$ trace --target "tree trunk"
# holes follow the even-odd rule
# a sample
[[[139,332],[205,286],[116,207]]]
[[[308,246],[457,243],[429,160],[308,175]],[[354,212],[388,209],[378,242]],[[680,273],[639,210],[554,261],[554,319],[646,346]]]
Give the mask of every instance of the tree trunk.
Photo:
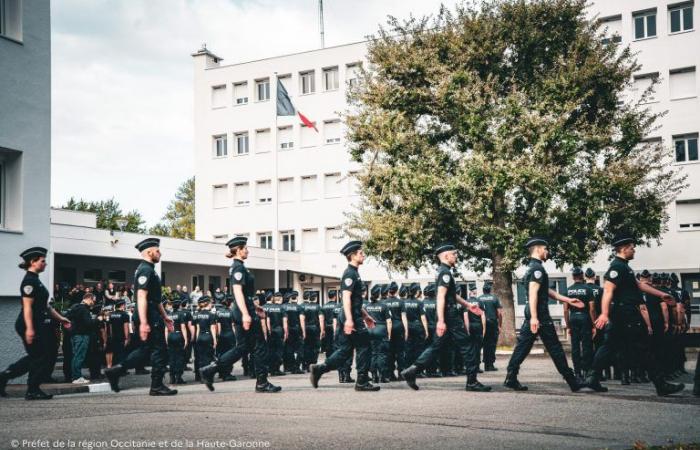
[[[493,269],[492,278],[493,276],[493,287],[494,295],[500,299],[502,306],[502,312],[503,316],[502,323],[502,327],[499,339],[499,345],[502,345],[511,347],[515,345],[516,338],[515,329],[515,319],[514,298],[512,286],[513,280],[512,272],[509,270],[504,270],[502,266],[502,255],[494,252],[492,257]]]

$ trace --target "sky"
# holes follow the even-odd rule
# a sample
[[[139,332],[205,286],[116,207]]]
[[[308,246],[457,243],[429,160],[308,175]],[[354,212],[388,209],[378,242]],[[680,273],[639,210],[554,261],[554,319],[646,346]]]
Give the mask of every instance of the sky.
[[[139,210],[150,227],[159,221],[180,184],[193,175],[193,71],[191,54],[205,44],[228,64],[319,48],[318,0],[54,0],[52,6],[52,206],[61,206],[71,197],[93,200],[116,199],[125,211]],[[388,15],[403,18],[437,13],[442,2],[435,0],[324,0],[325,46],[357,42],[376,32],[380,24],[385,24]],[[446,6],[453,6],[453,0],[444,0]]]

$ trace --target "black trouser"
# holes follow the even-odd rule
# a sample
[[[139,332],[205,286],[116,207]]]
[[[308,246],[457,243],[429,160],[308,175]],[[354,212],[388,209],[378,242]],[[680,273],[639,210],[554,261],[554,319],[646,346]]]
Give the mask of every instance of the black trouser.
[[[369,330],[371,350],[370,370],[379,372],[383,376],[388,376],[389,372],[387,364],[387,359],[389,348],[388,332],[386,323],[382,323]]]
[[[244,330],[243,326],[236,324],[235,327],[237,339],[235,347],[220,356],[217,366],[219,368],[231,366],[245,355],[252,353],[255,373],[259,382],[266,380],[268,373],[268,345],[264,335],[261,322],[259,318],[255,316],[248,331]]]
[[[498,320],[486,320],[486,330],[483,342],[483,358],[482,360],[485,365],[493,365],[496,360],[496,351],[499,335]]]
[[[216,351],[217,357],[221,358],[221,355],[230,350],[234,348],[236,344],[236,337],[234,332],[232,328],[228,329],[223,329],[218,339]],[[230,375],[233,370],[233,365],[231,365],[222,368],[219,372],[220,376]]]
[[[334,334],[332,325],[325,327],[324,332],[325,330],[324,336],[321,343],[322,347],[322,351],[324,352],[326,357],[330,356],[334,350],[333,345],[334,338]]]
[[[214,361],[215,357],[214,341],[211,333],[201,332],[201,330],[196,340],[195,351],[199,367],[203,367],[208,365]]]
[[[467,356],[465,360],[466,372],[468,376],[473,376],[477,375],[479,370],[481,350],[483,343],[483,327],[481,323],[469,323],[469,332]]]
[[[271,329],[269,340],[269,367],[274,372],[280,370],[280,366],[282,365],[284,356],[284,331],[282,326],[276,326]]]
[[[72,377],[71,364],[73,356],[71,337],[71,333],[64,332],[62,339],[63,366],[63,372],[64,378],[66,382],[72,381]]]
[[[405,351],[405,363],[406,367],[412,365],[425,348],[426,340],[425,331],[423,327],[422,322],[418,321],[419,322],[409,322],[408,331],[408,339],[406,340]]]
[[[591,369],[593,354],[592,323],[589,314],[577,312],[570,314],[569,322],[571,334],[571,352],[574,370],[577,374]]]
[[[442,350],[452,346],[462,355],[464,361],[468,358],[468,336],[464,327],[464,323],[454,308],[447,308],[445,321],[447,329],[443,335],[439,337],[436,332],[430,343],[422,353],[418,357],[414,363],[418,370],[422,370],[430,367],[437,359],[440,355]]]
[[[396,325],[392,322],[392,331],[390,343],[390,349],[388,366],[391,373],[396,369],[400,372],[406,368],[405,353],[405,332],[402,324]]]
[[[333,352],[331,352],[331,355],[327,356],[326,361],[332,355],[340,349],[341,338],[341,334],[344,334],[343,327],[339,321],[334,338]],[[351,371],[353,355],[351,351],[344,364],[341,364],[338,368],[338,372],[344,372],[349,374]]]
[[[288,335],[285,344],[284,365],[286,371],[296,371],[300,370],[303,358],[302,351],[303,346],[301,332],[300,328],[293,327],[288,328]]]
[[[47,381],[52,375],[54,371],[58,356],[58,352],[60,344],[59,337],[60,330],[52,326],[49,333],[50,347],[51,351],[49,356],[47,372]]]
[[[168,334],[167,347],[168,345],[169,367],[170,376],[175,382],[179,378],[181,378],[184,372],[185,360],[186,355],[184,343],[184,335],[179,331],[175,331]]]
[[[563,349],[558,337],[553,323],[551,319],[540,321],[539,328],[537,334],[533,334],[530,328],[530,322],[529,318],[524,321],[517,339],[517,342],[507,368],[508,373],[518,374],[521,365],[530,352],[535,341],[538,336],[541,340],[555,365],[558,372],[565,377],[573,376],[573,372],[569,366]]]
[[[436,324],[428,323],[428,335],[424,349],[432,342],[435,336],[435,330]],[[436,357],[433,361],[429,363],[426,369],[429,373],[435,373],[438,368],[438,362],[441,357],[439,354],[437,359]],[[444,353],[444,350],[441,351]],[[415,360],[414,363],[415,365]]]
[[[303,343],[304,365],[306,368],[311,364],[316,364],[318,361],[320,338],[320,329],[316,326],[306,326],[306,335]]]
[[[132,352],[131,350],[122,363],[124,370],[128,370],[132,368],[142,368],[150,359],[151,371],[151,387],[156,388],[162,386],[162,382],[168,360],[168,356],[167,345],[165,341],[164,329],[161,323],[156,325],[151,325],[151,329],[146,341],[140,341],[140,336],[135,337],[141,342]]]
[[[48,335],[51,331],[50,327],[41,324],[35,327],[35,336],[32,343],[28,344],[25,339],[25,330],[23,326],[16,326],[16,331],[22,340],[26,355],[7,367],[6,371],[8,379],[13,379],[28,373],[27,386],[27,392],[36,392],[39,388],[40,384],[50,375],[51,340]]]
[[[104,360],[104,352],[100,343],[100,339],[95,331],[91,336],[86,361],[90,375],[90,379],[95,379],[99,378],[101,374],[101,370]]]
[[[138,350],[141,347],[145,345],[143,341],[140,338],[138,331],[139,328],[138,323],[134,323],[134,328],[137,332],[130,334],[130,339],[129,344],[126,349],[124,359],[131,353]],[[145,366],[148,362],[148,358],[145,358],[141,361],[139,361],[138,365],[134,367],[138,370],[144,370]]]
[[[116,336],[112,338],[112,351],[113,355],[112,360],[112,364],[120,364],[126,356],[125,338],[122,336]]]
[[[355,351],[355,360],[357,375],[357,384],[365,384],[368,380],[368,373],[370,362],[370,336],[361,319],[355,322],[356,329],[349,336],[342,331],[336,335],[337,343],[337,350],[326,360],[324,364],[327,371],[336,369],[349,371],[349,369],[343,369],[347,366],[348,360],[352,358],[353,350]],[[342,330],[341,324],[338,329]]]

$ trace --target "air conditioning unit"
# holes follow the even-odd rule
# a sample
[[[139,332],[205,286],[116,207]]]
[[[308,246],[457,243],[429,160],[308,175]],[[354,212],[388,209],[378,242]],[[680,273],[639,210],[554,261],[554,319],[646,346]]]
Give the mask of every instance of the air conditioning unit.
[[[305,282],[306,280],[306,275],[304,274],[300,274],[299,277],[299,281],[301,282]]]

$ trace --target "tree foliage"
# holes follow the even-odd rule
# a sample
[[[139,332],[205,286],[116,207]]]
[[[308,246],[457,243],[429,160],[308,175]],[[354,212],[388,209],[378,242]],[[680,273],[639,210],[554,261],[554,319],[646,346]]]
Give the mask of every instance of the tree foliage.
[[[118,202],[113,198],[108,200],[96,201],[88,201],[81,199],[77,200],[71,197],[66,204],[60,207],[63,209],[95,213],[97,217],[97,228],[112,230],[121,230],[117,222],[120,219],[126,219],[126,224],[122,230],[128,232],[141,233],[145,233],[144,221],[140,213],[136,210],[123,212]]]
[[[194,213],[195,203],[195,178],[191,177],[180,185],[176,193],[160,223],[156,225],[148,231],[152,234],[187,239],[194,239],[195,233],[195,217]]]

